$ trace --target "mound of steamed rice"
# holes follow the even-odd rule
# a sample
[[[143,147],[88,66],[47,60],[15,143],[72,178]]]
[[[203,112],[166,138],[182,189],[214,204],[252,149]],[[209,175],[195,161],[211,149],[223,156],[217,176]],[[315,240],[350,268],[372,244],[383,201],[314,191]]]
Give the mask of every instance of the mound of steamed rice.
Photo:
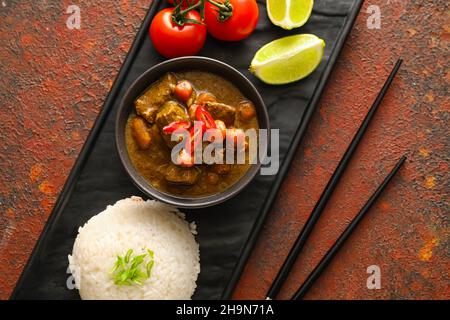
[[[84,226],[79,228],[79,233],[74,244],[72,255],[69,255],[69,266],[82,299],[190,299],[195,290],[197,277],[200,270],[199,257],[199,247],[194,238],[195,230],[195,224],[188,224],[184,219],[184,215],[175,208],[156,201],[144,201],[138,197],[131,197],[120,201],[90,219]],[[127,286],[114,284],[111,271],[119,255],[124,256],[129,249],[133,249],[135,254],[141,253],[148,249],[154,251],[154,265],[151,272],[151,276],[141,286],[137,285]]]

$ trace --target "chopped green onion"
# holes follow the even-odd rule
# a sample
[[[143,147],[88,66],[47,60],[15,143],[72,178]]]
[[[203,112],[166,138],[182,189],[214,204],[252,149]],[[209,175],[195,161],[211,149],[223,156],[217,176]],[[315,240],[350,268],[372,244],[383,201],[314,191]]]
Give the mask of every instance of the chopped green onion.
[[[151,271],[154,264],[154,261],[152,260],[148,262],[146,267],[147,271],[147,277],[149,278],[151,275]]]
[[[113,280],[116,285],[125,285],[130,286],[135,284],[138,285],[142,285],[150,277],[152,268],[154,264],[154,252],[150,250],[143,254],[137,255],[132,258],[133,250],[129,249],[124,256],[117,256],[117,259],[111,271]]]
[[[131,256],[133,252],[133,250],[131,249],[129,249],[126,254],[124,259],[125,263],[128,263]]]

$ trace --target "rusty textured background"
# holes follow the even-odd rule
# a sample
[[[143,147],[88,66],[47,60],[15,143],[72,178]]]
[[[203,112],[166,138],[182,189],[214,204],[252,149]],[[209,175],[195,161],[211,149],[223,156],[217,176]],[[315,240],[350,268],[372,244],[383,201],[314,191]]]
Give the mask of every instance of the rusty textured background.
[[[449,50],[450,30],[448,1],[428,1],[374,0],[367,1],[347,42],[296,158],[235,293],[235,299],[262,299],[284,258],[397,57],[404,57],[405,63],[315,230],[280,296],[288,298],[331,245],[400,156],[406,153],[410,156],[402,171],[307,296],[311,299],[450,299],[449,220],[448,192],[449,188]],[[149,1],[21,1],[1,0],[0,5],[0,151],[0,298],[8,298],[41,231],[70,170],[120,67],[149,4]],[[366,267],[374,264],[380,266],[382,274],[382,289],[368,291]],[[66,9],[72,3],[81,7],[81,30],[68,30]],[[369,30],[366,25],[368,5],[380,5],[382,16],[381,29]]]

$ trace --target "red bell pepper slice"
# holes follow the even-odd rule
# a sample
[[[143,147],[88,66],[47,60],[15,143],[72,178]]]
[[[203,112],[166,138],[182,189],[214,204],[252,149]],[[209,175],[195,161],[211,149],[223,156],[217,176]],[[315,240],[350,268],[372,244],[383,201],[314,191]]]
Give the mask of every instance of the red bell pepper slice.
[[[189,148],[190,146],[190,151],[188,148],[188,152],[189,150],[192,155],[198,146],[202,144],[203,136],[204,133],[206,129],[206,124],[202,121],[198,121],[196,122],[200,123],[200,127],[199,127],[194,124],[194,125],[189,131],[190,137],[190,141],[188,141],[186,147]]]
[[[190,121],[175,121],[164,127],[163,128],[163,132],[166,134],[171,134],[178,130],[182,129],[186,130],[190,128]]]
[[[206,129],[216,129],[216,125],[215,121],[209,112],[202,106],[197,106],[195,113],[196,120],[204,122]]]

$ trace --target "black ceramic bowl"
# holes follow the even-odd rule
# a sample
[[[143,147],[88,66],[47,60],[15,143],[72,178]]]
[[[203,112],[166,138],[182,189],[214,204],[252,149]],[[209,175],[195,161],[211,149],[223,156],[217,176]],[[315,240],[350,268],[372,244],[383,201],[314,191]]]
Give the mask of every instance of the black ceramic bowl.
[[[174,72],[186,70],[198,70],[216,74],[226,79],[235,85],[242,93],[245,97],[254,103],[257,113],[260,129],[269,129],[269,121],[267,111],[264,103],[260,95],[250,81],[241,73],[232,67],[222,62],[209,58],[196,56],[177,58],[163,62],[149,69],[136,80],[130,87],[122,100],[117,113],[115,130],[116,144],[121,161],[129,175],[138,188],[150,197],[181,208],[197,208],[215,205],[232,197],[241,191],[255,176],[258,172],[261,165],[259,161],[251,166],[244,176],[237,182],[225,190],[219,193],[211,195],[198,197],[185,197],[166,193],[158,190],[151,185],[134,167],[129,157],[126,146],[125,139],[125,128],[127,120],[131,112],[133,112],[135,99],[141,95],[149,86],[167,72]],[[267,148],[267,144],[260,141],[259,149],[266,153]]]

